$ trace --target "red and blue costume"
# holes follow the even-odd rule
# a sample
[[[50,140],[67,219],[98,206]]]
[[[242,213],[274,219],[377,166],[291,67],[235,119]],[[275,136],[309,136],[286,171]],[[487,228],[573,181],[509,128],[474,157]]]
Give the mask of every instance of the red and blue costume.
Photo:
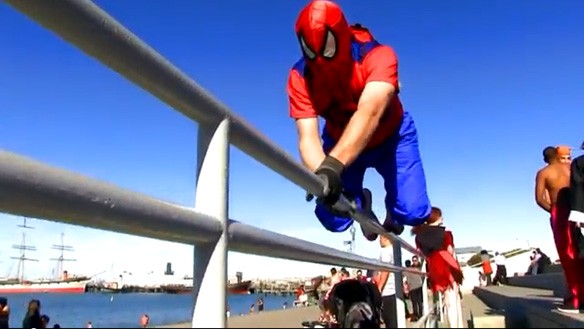
[[[290,103],[290,116],[295,119],[322,117],[326,122],[322,133],[323,147],[326,154],[335,146],[352,116],[357,110],[361,94],[368,82],[377,81],[391,83],[398,91],[398,61],[393,49],[376,41],[367,29],[359,25],[349,26],[339,6],[330,1],[314,0],[302,10],[296,24],[296,31],[303,55],[290,71],[287,89]],[[365,171],[372,167],[383,177],[386,194],[385,203],[389,216],[399,224],[413,226],[422,224],[430,214],[431,207],[426,188],[426,181],[418,146],[417,130],[410,114],[404,110],[401,102],[396,93],[384,112],[377,128],[364,151],[342,173],[343,194],[354,199],[360,207],[363,199],[363,182]],[[352,223],[352,219],[333,214],[323,205],[318,204],[315,213],[324,227],[331,232],[344,232]]]

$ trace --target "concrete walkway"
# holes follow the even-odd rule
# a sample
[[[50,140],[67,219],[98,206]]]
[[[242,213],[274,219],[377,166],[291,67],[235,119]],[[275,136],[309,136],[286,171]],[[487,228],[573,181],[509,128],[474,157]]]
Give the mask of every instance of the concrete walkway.
[[[242,316],[233,316],[228,319],[228,328],[302,328],[301,323],[304,321],[312,321],[318,319],[320,312],[319,308],[315,306],[311,307],[294,308],[270,311]],[[191,323],[179,323],[174,325],[161,326],[158,328],[191,328]]]
[[[316,306],[311,307],[293,308],[269,311],[241,316],[233,316],[228,319],[228,328],[301,328],[302,321],[312,321],[317,320],[320,314],[320,309]],[[504,318],[497,312],[491,309],[484,304],[475,296],[471,294],[465,294],[463,301],[463,314],[466,325],[470,319],[470,315],[472,312],[476,328],[497,328],[504,327]],[[163,326],[159,326],[159,328],[190,328],[190,322],[181,323]],[[413,324],[408,322],[408,328]]]

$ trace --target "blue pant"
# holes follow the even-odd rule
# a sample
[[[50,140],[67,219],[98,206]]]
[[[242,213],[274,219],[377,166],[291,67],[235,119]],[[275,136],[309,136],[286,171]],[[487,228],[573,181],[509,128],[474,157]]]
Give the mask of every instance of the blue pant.
[[[409,113],[405,111],[399,131],[382,144],[372,149],[365,150],[345,171],[342,176],[344,192],[346,196],[354,199],[360,208],[361,205],[364,175],[367,168],[373,168],[382,176],[386,193],[385,200],[386,209],[394,221],[403,225],[415,226],[423,223],[430,214],[431,206],[426,189],[425,175],[419,151],[417,132],[413,119]],[[354,221],[350,218],[344,218],[333,215],[323,206],[317,205],[315,211],[316,216],[326,229],[333,232],[342,232],[348,229]],[[333,148],[336,142],[323,131],[323,149],[327,153]]]

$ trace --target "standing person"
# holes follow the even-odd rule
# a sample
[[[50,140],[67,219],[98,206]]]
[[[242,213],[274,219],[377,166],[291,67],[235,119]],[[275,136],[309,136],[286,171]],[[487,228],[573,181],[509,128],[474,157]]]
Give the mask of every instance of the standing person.
[[[428,278],[433,292],[441,292],[444,296],[447,318],[451,328],[463,328],[460,288],[463,280],[463,274],[455,254],[454,249],[453,236],[451,231],[446,230],[443,225],[442,211],[436,207],[432,207],[432,211],[429,219],[426,224],[417,227],[412,231],[415,235],[415,240],[419,250],[426,256]]]
[[[574,223],[568,221],[571,209],[570,190],[570,164],[565,162],[565,148],[556,148],[556,156],[548,165],[539,171],[536,176],[535,193],[536,203],[545,211],[550,214],[550,221],[556,247],[564,272],[569,294],[564,300],[564,305],[558,308],[559,311],[569,313],[579,313],[579,308],[584,306],[584,286],[582,282],[578,247],[576,241],[580,232]]]
[[[415,321],[421,318],[423,314],[423,280],[422,276],[413,273],[407,272],[402,273],[405,277],[409,287],[409,298],[412,304],[412,315],[411,321]],[[409,260],[406,260],[406,267],[414,267]]]
[[[264,301],[262,297],[260,297],[260,299],[259,297],[257,301],[258,307],[258,313],[263,312],[264,310]]]
[[[41,305],[40,300],[34,299],[29,302],[26,314],[22,322],[22,328],[28,329],[37,328],[43,328],[40,311],[41,309]]]
[[[492,276],[493,272],[491,264],[490,257],[487,251],[483,250],[482,252],[481,250],[482,266],[482,271],[485,281],[485,285],[488,286],[492,285]]]
[[[571,204],[570,221],[580,223],[584,223],[584,154],[575,159],[571,164],[571,174],[570,187],[572,192],[571,199]],[[584,143],[583,146],[584,149]]]
[[[505,285],[508,283],[507,279],[506,258],[506,257],[498,252],[496,252],[495,255],[494,259],[496,267],[495,278],[493,283],[496,285],[499,284]]]
[[[571,198],[571,210],[569,220],[575,223],[575,226],[579,227],[583,227],[584,223],[584,154],[575,159],[571,164],[571,178],[570,182]],[[578,250],[580,255],[584,255],[584,239],[581,234],[579,236]],[[584,142],[582,145],[582,149],[584,149]]]
[[[377,278],[375,281],[378,288],[381,293],[382,299],[382,314],[381,316],[385,324],[385,328],[398,328],[398,322],[396,316],[397,306],[395,282],[395,277],[394,273],[387,271],[377,271]],[[389,264],[394,264],[393,251],[393,247],[391,241],[384,236],[380,236],[379,239],[381,248],[380,261]]]
[[[398,68],[397,56],[392,48],[376,41],[368,29],[360,25],[349,25],[340,7],[331,1],[315,0],[309,2],[300,12],[295,25],[295,32],[303,56],[290,70],[287,86],[289,101],[289,114],[295,121],[298,134],[298,145],[302,161],[308,169],[325,180],[327,195],[318,202],[314,213],[325,229],[334,232],[344,232],[354,223],[349,213],[339,213],[331,208],[343,193],[373,219],[377,220],[371,209],[372,199],[371,192],[363,187],[364,173],[369,168],[374,168],[384,180],[386,217],[382,224],[387,231],[401,235],[405,225],[415,226],[424,222],[429,215],[431,206],[427,193],[425,175],[419,150],[417,130],[413,118],[404,108],[399,97]],[[370,241],[374,241],[378,235],[368,231],[362,226],[363,235]],[[325,121],[321,142],[318,117],[322,117]]]
[[[570,212],[570,220],[574,222],[580,223],[584,223],[584,154],[575,159],[572,163],[570,170],[571,175],[570,180],[570,188],[572,192],[572,208]],[[583,149],[584,148],[584,144],[582,144]]]

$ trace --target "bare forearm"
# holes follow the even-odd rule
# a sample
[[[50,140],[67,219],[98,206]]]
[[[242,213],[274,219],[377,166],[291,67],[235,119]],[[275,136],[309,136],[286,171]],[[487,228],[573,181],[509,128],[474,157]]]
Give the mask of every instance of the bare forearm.
[[[380,272],[377,282],[377,286],[380,292],[381,291],[382,291],[389,277],[389,273],[387,272]]]
[[[330,153],[330,155],[336,158],[346,166],[350,165],[359,155],[365,148],[377,128],[382,111],[357,111],[350,120],[345,130],[337,144]]]
[[[305,142],[300,142],[299,149],[302,160],[304,164],[309,170],[314,172],[324,160],[325,156],[323,149],[319,141],[303,141]]]

